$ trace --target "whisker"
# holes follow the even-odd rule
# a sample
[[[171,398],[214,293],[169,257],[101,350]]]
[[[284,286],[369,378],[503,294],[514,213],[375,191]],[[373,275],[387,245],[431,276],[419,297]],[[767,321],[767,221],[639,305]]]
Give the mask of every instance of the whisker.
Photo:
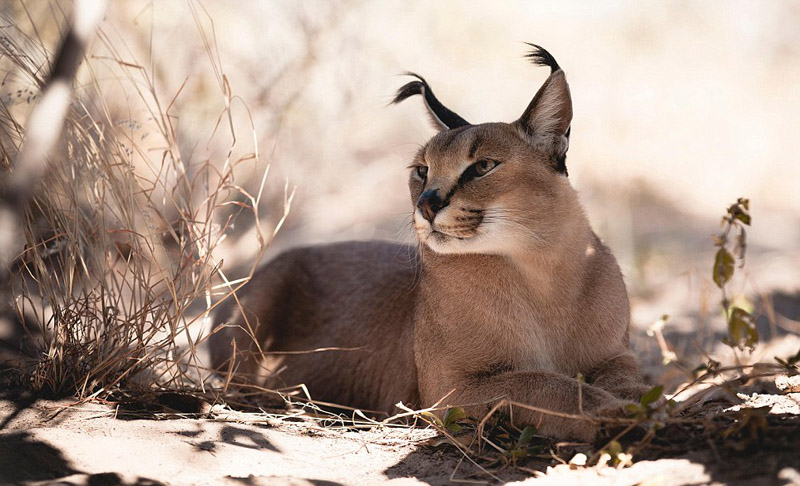
[[[516,230],[521,230],[522,233],[530,237],[535,241],[542,244],[545,240],[541,233],[536,231],[526,224],[534,221],[534,219],[527,215],[524,211],[502,208],[493,208],[486,211],[483,220],[487,223],[503,224],[512,227]]]

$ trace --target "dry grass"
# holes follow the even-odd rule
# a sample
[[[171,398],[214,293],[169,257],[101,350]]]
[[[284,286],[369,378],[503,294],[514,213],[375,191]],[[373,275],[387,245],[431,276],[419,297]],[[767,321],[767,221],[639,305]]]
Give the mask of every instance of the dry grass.
[[[82,398],[107,396],[117,390],[202,389],[206,372],[198,358],[198,347],[206,337],[200,330],[214,304],[248,280],[229,281],[213,253],[234,220],[253,219],[260,256],[281,224],[268,233],[260,227],[259,206],[262,191],[250,195],[234,178],[238,164],[261,160],[256,143],[254,152],[231,158],[238,148],[237,129],[231,115],[233,95],[216,53],[213,25],[202,9],[191,3],[197,29],[217,77],[219,116],[213,131],[227,130],[230,140],[227,156],[223,161],[186,156],[186,149],[199,141],[181,139],[171,108],[181,90],[166,100],[155,87],[155,74],[127,54],[122,54],[102,29],[98,37],[107,56],[86,57],[80,87],[73,95],[56,151],[51,154],[49,167],[24,216],[25,249],[15,259],[9,285],[15,309],[36,351],[17,365],[18,380],[34,390],[56,395],[75,394]],[[4,103],[0,118],[0,137],[6,165],[15,158],[24,142],[24,127],[47,70],[54,62],[38,30],[30,37],[8,17],[0,53],[5,78],[29,90],[24,106],[11,107]],[[147,115],[144,120],[129,119],[108,101],[119,94],[119,86],[130,103],[129,114],[141,110]],[[50,5],[50,13],[66,26],[66,17],[56,2]],[[285,219],[291,199],[288,193],[283,213]],[[263,189],[268,170],[263,172],[259,188]]]

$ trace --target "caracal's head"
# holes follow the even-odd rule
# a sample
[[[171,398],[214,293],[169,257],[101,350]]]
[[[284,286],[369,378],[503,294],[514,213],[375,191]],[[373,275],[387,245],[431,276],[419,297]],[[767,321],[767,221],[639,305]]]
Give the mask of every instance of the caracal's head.
[[[414,210],[414,225],[419,241],[437,253],[473,253],[510,255],[535,248],[552,247],[563,236],[565,228],[580,210],[575,193],[567,181],[566,159],[572,115],[571,97],[564,73],[551,55],[537,45],[528,57],[536,64],[550,66],[551,73],[520,118],[512,123],[488,123],[473,125],[442,105],[422,77],[400,88],[394,102],[399,102],[415,94],[422,94],[434,125],[440,130],[417,154],[411,166],[409,184]]]

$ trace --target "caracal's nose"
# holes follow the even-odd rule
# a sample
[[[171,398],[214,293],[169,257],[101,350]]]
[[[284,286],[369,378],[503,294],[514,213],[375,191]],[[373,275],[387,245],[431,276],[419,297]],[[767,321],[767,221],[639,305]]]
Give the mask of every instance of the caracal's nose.
[[[444,207],[444,203],[440,196],[439,189],[428,189],[421,194],[417,203],[417,207],[425,219],[432,223],[438,211]]]

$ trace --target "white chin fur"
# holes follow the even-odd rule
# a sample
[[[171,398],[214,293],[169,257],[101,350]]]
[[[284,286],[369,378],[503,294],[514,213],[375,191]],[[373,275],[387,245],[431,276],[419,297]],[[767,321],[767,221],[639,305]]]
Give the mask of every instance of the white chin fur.
[[[459,239],[454,237],[443,235],[429,234],[424,237],[418,235],[421,241],[436,253],[443,254],[473,254],[496,255],[503,255],[508,253],[504,247],[495,243],[489,236],[483,234],[464,239]]]
[[[452,254],[477,253],[470,248],[472,238],[466,239],[460,239],[439,233],[428,232],[426,236],[418,235],[419,239],[432,250],[437,253],[444,254]]]
[[[430,224],[421,215],[415,214],[415,223],[417,238],[434,252],[441,254],[494,254],[498,253],[498,249],[489,244],[489,238],[484,234],[480,234],[467,238],[459,238],[439,232],[434,231]]]
[[[520,251],[530,247],[532,242],[528,241],[526,237],[514,231],[515,228],[494,222],[490,223],[484,222],[479,229],[479,233],[474,236],[462,239],[439,232],[435,232],[430,223],[421,216],[418,211],[414,215],[414,222],[417,238],[434,252],[441,254],[479,254],[512,256]]]

